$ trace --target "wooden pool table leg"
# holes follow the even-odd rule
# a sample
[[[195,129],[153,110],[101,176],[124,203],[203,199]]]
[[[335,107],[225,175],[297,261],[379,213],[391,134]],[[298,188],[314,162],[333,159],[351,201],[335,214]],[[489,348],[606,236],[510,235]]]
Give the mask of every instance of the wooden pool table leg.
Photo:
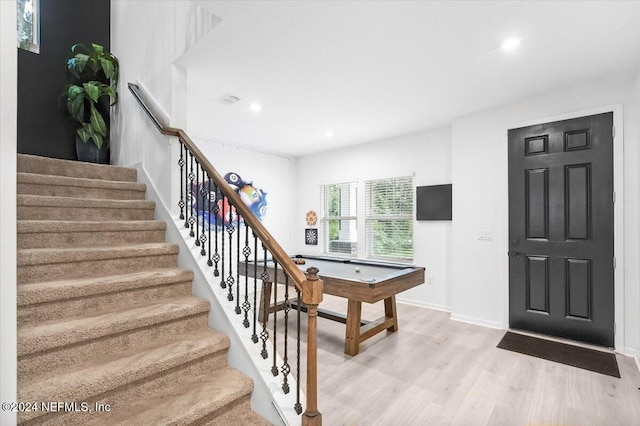
[[[393,320],[393,325],[386,330],[394,332],[398,331],[398,325],[397,312],[395,295],[394,295],[386,299],[384,299],[385,317]]]
[[[270,313],[270,306],[272,283],[268,282],[263,284],[262,293],[261,293],[258,317],[258,320],[262,323],[268,322],[268,317]]]
[[[395,295],[388,298],[384,299],[385,316],[364,326],[361,327],[361,320],[362,302],[349,299],[348,304],[346,324],[345,347],[345,353],[353,357],[359,353],[359,345],[366,340],[375,335],[386,330],[393,332],[398,331],[398,322]]]
[[[359,353],[360,333],[361,312],[362,306],[362,302],[349,299],[348,304],[346,324],[345,347],[345,353],[351,356],[355,356]]]

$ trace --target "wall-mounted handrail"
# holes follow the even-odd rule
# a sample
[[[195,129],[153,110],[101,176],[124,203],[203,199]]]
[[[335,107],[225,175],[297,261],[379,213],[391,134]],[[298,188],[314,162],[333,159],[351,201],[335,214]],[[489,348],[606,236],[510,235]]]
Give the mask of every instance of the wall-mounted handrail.
[[[252,342],[259,343],[256,323],[257,305],[258,250],[257,241],[261,240],[264,254],[260,265],[263,290],[261,306],[265,315],[261,317],[262,329],[258,336],[262,339],[262,355],[265,360],[268,356],[266,345],[269,336],[267,324],[271,310],[269,297],[265,297],[265,289],[277,282],[278,267],[282,269],[297,291],[297,367],[298,379],[295,409],[299,415],[302,411],[300,400],[300,301],[307,305],[306,407],[302,417],[302,425],[322,425],[322,418],[317,405],[317,311],[323,295],[323,282],[317,276],[318,268],[309,268],[306,275],[298,267],[235,191],[217,171],[184,130],[167,126],[161,121],[136,84],[128,83],[128,87],[134,97],[161,134],[177,137],[180,142],[180,197],[181,219],[185,219],[185,226],[191,229],[190,236],[195,237],[195,244],[203,246],[200,255],[206,255],[205,241],[209,243],[209,266],[215,266],[214,276],[219,276],[218,261],[222,266],[221,288],[228,288],[228,301],[236,300],[236,312],[239,316],[244,309],[244,326],[249,328],[248,313],[251,308],[247,281],[249,274],[254,278],[253,325]],[[277,312],[276,308],[273,323],[273,366],[271,370],[275,377],[281,370],[284,376],[283,391],[290,392],[286,377],[292,369],[287,360],[287,329],[285,324],[284,345],[284,363],[280,370],[276,364]],[[244,303],[240,305],[240,255],[244,255],[245,275]],[[244,222],[245,247],[241,250],[241,227],[239,218],[234,226],[231,222],[232,207]],[[267,271],[267,251],[271,253],[275,267],[275,277],[270,277]],[[212,260],[211,233],[213,219],[215,223],[215,265]],[[233,278],[233,237],[235,233],[236,239],[236,279]],[[285,323],[286,325],[290,308],[287,284],[285,292]],[[254,246],[252,251],[248,241],[249,237],[248,227],[252,230]],[[252,275],[248,269],[250,252],[254,254]],[[227,237],[224,232],[228,232],[228,248],[225,255],[224,241]],[[277,286],[274,286],[274,303],[277,303]],[[219,239],[222,247],[220,257],[217,249]],[[210,189],[211,180],[214,185],[214,197]],[[229,276],[225,277],[225,264],[227,264]],[[197,213],[198,207],[202,207],[202,217]],[[232,294],[234,283],[236,287],[236,295]],[[219,227],[222,231],[221,240],[218,234]],[[218,201],[222,203],[220,216]],[[207,229],[205,234],[205,209]],[[198,182],[201,171],[202,181]],[[205,184],[205,172],[208,179]],[[214,210],[210,208],[214,201]],[[198,229],[201,222],[201,234]],[[229,206],[225,208],[225,200]]]
[[[292,260],[286,252],[240,198],[238,195],[217,171],[186,133],[183,130],[163,125],[143,98],[138,86],[132,83],[128,83],[129,89],[158,129],[163,135],[174,136],[178,137],[192,153],[197,160],[213,180],[217,186],[226,197],[230,199],[235,208],[258,236],[262,242],[271,253],[274,258],[289,275],[294,279],[296,288],[303,292],[303,284],[306,279],[305,275]]]

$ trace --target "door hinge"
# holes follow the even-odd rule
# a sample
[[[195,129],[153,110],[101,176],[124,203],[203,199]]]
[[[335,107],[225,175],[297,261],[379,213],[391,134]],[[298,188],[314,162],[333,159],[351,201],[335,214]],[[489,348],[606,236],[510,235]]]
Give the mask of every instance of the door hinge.
[[[615,138],[615,126],[612,126],[612,138]]]
[[[614,335],[616,334],[617,330],[617,324],[614,320]]]
[[[613,195],[613,202],[615,205],[616,201],[616,193],[614,190]]]
[[[616,266],[616,258],[614,255],[613,260],[613,267],[615,270]]]

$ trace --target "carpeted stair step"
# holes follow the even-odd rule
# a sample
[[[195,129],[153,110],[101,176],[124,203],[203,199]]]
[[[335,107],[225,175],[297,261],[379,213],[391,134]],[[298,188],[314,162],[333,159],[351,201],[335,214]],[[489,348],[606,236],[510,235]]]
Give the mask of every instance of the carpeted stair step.
[[[17,280],[18,284],[41,282],[45,276],[50,281],[112,275],[160,268],[177,267],[178,245],[163,243],[146,244],[110,247],[61,248],[29,249],[17,250]]]
[[[19,172],[72,177],[94,179],[100,179],[114,181],[122,181],[137,182],[137,173],[136,169],[107,165],[101,165],[69,160],[65,160],[22,154],[18,154],[17,159],[17,171]]]
[[[85,247],[92,246],[109,246],[161,242],[165,241],[166,222],[157,221],[148,221],[144,220],[134,221],[55,221],[33,220],[19,220],[17,224],[17,237],[18,249],[39,248]]]
[[[96,356],[92,361],[77,364],[72,371],[39,380],[33,380],[20,386],[18,392],[18,400],[31,401],[73,401],[93,403],[97,401],[109,404],[114,412],[136,400],[144,400],[150,392],[188,380],[192,377],[219,369],[226,365],[226,354],[230,339],[221,333],[203,327],[201,330],[174,338],[162,339],[157,342],[136,348],[126,352]],[[101,413],[96,413],[92,416],[84,412],[73,421],[74,416],[61,413],[46,413],[41,410],[37,412],[28,412],[19,417],[19,422],[41,416],[41,420],[55,424],[87,424],[91,417],[101,420]]]
[[[76,178],[61,176],[36,174],[32,173],[17,173],[17,193],[31,195],[56,196],[78,198],[109,199],[136,200],[141,200],[145,198],[146,185],[141,183],[124,181],[113,181],[83,178]]]
[[[68,220],[91,221],[136,220],[154,220],[155,203],[151,201],[137,200],[109,200],[43,196],[33,195],[17,195],[17,220]]]
[[[104,419],[111,425],[129,425],[133,424],[143,426],[168,425],[182,425],[212,423],[232,425],[250,425],[246,421],[249,417],[246,412],[253,414],[252,418],[262,423],[255,423],[267,426],[268,422],[251,412],[249,402],[253,384],[251,380],[239,371],[232,368],[226,368],[186,380],[171,387],[159,389],[143,399],[137,400],[126,406],[118,407],[106,415]]]
[[[164,243],[166,224],[155,220],[155,203],[144,200],[146,186],[137,182],[135,169],[18,154],[17,232],[18,236],[17,277],[18,289],[17,400],[86,404],[93,411],[96,403],[109,404],[110,412],[70,412],[63,407],[56,412],[37,411],[18,414],[19,424],[78,425],[132,424],[267,425],[266,421],[250,409],[250,396],[253,386],[249,378],[227,366],[229,338],[222,333],[208,329],[210,302],[191,296],[193,273],[177,267],[178,246]]]
[[[266,426],[272,424],[266,420],[251,409],[251,400],[249,396],[243,398],[224,411],[216,415],[216,417],[208,419],[202,424],[205,426],[231,425],[254,426]]]
[[[95,278],[91,277],[73,280],[39,282],[19,285],[17,290],[18,322],[19,327],[48,321],[81,316],[103,311],[110,311],[139,305],[141,301],[150,303],[191,294],[193,272],[176,268],[165,268]]]
[[[233,425],[252,426],[267,426],[272,424],[256,413],[251,409],[251,398],[248,396],[241,399],[240,401],[229,407],[225,411],[221,410],[221,413],[212,418],[207,419],[202,425],[206,426]]]
[[[207,301],[191,296],[184,296],[152,303],[117,311],[105,312],[95,315],[18,327],[18,360],[19,384],[37,375],[43,377],[65,367],[72,367],[99,354],[117,353],[132,348],[188,333],[198,329],[206,329],[209,306]]]

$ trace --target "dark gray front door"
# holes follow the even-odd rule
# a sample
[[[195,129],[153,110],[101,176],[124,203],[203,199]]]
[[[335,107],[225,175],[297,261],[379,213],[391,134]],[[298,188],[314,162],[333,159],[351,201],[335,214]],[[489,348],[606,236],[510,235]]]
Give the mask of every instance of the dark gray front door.
[[[609,347],[614,347],[614,277],[613,164],[613,113],[596,115],[509,130],[509,283],[510,327],[557,336]]]

